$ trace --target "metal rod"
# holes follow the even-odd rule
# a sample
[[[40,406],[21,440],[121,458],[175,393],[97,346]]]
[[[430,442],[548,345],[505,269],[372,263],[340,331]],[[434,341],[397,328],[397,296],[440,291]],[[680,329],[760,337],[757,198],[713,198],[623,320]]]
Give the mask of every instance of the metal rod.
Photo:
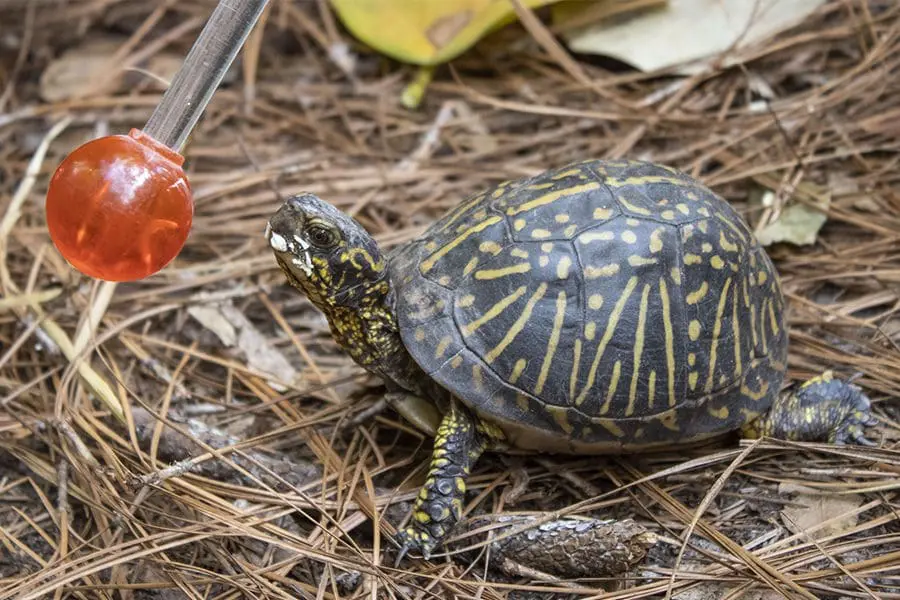
[[[181,148],[264,9],[269,0],[220,0],[163,97],[144,127],[143,132],[179,153]]]

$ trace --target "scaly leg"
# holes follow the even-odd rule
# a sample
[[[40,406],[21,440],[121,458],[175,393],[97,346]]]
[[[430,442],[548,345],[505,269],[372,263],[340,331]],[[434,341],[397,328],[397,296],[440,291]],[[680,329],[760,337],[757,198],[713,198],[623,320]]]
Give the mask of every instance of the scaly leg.
[[[870,414],[870,400],[857,386],[837,379],[829,371],[804,383],[789,394],[779,397],[768,412],[743,427],[742,434],[748,438],[768,437],[794,441],[822,441],[839,444],[854,443],[862,445],[875,445],[865,435],[865,428],[875,425],[878,421]]]
[[[398,541],[401,547],[397,562],[410,550],[418,551],[425,559],[429,558],[434,548],[441,543],[462,515],[467,480],[473,466],[481,455],[500,434],[492,427],[475,419],[454,401],[449,412],[445,415],[437,431],[428,477],[415,502],[410,525],[398,534]]]

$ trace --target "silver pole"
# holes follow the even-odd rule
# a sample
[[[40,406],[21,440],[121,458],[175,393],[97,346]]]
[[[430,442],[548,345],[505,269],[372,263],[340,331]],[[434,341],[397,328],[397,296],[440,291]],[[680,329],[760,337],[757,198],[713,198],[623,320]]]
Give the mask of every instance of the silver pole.
[[[265,7],[269,0],[220,0],[165,94],[144,127],[143,132],[179,153],[184,143]]]

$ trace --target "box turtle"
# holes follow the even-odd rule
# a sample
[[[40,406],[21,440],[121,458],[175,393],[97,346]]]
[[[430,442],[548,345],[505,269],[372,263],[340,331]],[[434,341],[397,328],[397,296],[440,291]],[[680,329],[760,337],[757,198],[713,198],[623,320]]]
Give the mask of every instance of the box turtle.
[[[427,558],[461,516],[467,476],[482,452],[626,453],[698,442],[730,432],[795,440],[870,444],[864,428],[875,424],[867,398],[858,387],[825,374],[783,392],[788,344],[784,301],[777,271],[741,216],[725,201],[691,177],[670,168],[645,162],[590,160],[503,183],[467,199],[436,221],[418,238],[385,254],[357,221],[310,193],[289,198],[270,219],[265,236],[285,276],[327,317],[333,337],[359,365],[385,380],[388,401],[409,421],[435,437],[428,477],[415,503],[410,525],[399,534],[403,554],[412,548]]]

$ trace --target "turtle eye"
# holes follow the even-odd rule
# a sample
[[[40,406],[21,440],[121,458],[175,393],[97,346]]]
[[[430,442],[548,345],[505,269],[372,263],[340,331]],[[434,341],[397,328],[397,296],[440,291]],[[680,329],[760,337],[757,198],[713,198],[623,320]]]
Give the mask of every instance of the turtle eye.
[[[307,228],[306,232],[306,236],[310,243],[315,246],[322,249],[327,249],[335,246],[338,242],[338,236],[334,231],[321,225],[313,225]]]

